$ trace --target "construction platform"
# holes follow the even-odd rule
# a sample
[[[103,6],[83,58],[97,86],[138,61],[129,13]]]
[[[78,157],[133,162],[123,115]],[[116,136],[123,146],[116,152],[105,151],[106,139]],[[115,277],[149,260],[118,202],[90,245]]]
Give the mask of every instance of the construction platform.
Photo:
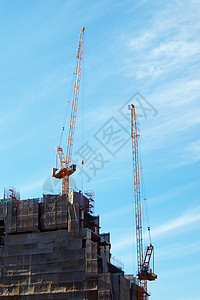
[[[69,196],[49,195],[44,195],[42,199],[14,200],[0,205],[0,297],[8,299],[62,299],[91,300],[98,299],[105,300],[109,299],[116,300],[136,300],[138,287],[133,281],[133,276],[130,275],[126,277],[122,269],[112,264],[110,260],[111,254],[110,233],[100,234],[99,217],[92,215],[89,211],[89,200],[80,193],[72,192]]]

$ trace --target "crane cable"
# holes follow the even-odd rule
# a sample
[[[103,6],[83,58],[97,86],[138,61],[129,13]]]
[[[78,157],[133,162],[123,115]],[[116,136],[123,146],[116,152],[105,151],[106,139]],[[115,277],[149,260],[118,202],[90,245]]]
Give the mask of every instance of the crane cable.
[[[71,100],[72,96],[71,98],[73,88],[74,78],[76,66],[76,62],[74,62],[74,67],[73,69],[74,71],[71,77],[71,82],[69,91],[68,98],[64,115],[61,132],[58,146],[61,147],[63,137],[66,123],[67,121],[67,117],[69,109],[69,104],[71,104]],[[56,153],[56,169],[58,165],[58,157]]]
[[[84,182],[83,172],[84,166],[83,150],[84,140],[84,111],[85,99],[84,95],[85,91],[84,87],[85,79],[85,68],[84,59],[82,62],[82,78],[83,92],[83,96],[82,113],[82,154],[81,169],[82,173],[81,184],[82,195],[83,194]]]
[[[151,229],[150,222],[148,206],[148,203],[146,193],[145,184],[143,168],[142,158],[141,149],[141,143],[139,138],[139,152],[140,166],[141,182],[141,186],[144,198],[143,197],[145,215],[146,219],[147,227],[149,236],[149,240],[150,244],[152,243],[151,240],[151,236],[150,227]]]

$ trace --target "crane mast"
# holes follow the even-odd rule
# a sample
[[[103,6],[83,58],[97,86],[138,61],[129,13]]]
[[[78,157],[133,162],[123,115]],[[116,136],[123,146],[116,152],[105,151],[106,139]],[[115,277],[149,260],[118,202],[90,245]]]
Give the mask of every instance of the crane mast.
[[[135,211],[136,231],[136,235],[137,253],[137,257],[138,273],[140,272],[143,262],[143,247],[142,228],[141,207],[141,199],[140,182],[139,161],[138,140],[137,126],[136,119],[135,109],[134,105],[131,105],[131,132],[132,142],[133,162],[134,184],[134,189],[135,207]],[[146,291],[147,287],[147,285],[145,281],[139,279],[139,283],[138,300],[146,299],[142,295],[141,291]]]
[[[132,148],[133,162],[134,184],[134,188],[135,210],[136,234],[137,254],[138,278],[138,283],[139,287],[138,292],[138,300],[147,300],[149,295],[147,291],[147,280],[154,280],[158,277],[152,272],[152,268],[149,271],[150,261],[154,249],[152,244],[148,247],[144,258],[143,253],[143,242],[142,229],[141,196],[140,173],[139,161],[139,157],[138,140],[139,136],[137,130],[137,125],[136,118],[135,107],[132,103],[131,108],[131,126]]]
[[[69,176],[74,173],[76,169],[75,165],[71,165],[72,155],[73,144],[74,138],[75,126],[77,110],[78,99],[79,93],[81,73],[83,56],[84,34],[85,27],[83,27],[80,34],[80,37],[78,45],[77,55],[77,59],[74,85],[73,94],[71,113],[69,130],[67,146],[66,157],[64,155],[63,150],[61,147],[57,147],[56,150],[58,158],[59,164],[59,169],[53,169],[53,173],[52,175],[57,178],[62,179],[62,194],[68,194],[69,192]]]

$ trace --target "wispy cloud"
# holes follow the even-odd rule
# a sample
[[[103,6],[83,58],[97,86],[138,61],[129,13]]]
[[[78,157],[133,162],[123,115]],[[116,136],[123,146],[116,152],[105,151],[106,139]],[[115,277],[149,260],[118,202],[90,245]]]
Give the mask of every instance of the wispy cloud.
[[[165,260],[170,258],[174,258],[182,256],[189,255],[197,253],[200,253],[200,241],[196,241],[191,243],[187,243],[183,241],[182,243],[178,242],[170,245],[168,245],[167,249],[166,247],[162,248],[158,248],[156,251],[156,260]]]
[[[177,229],[196,222],[200,220],[200,206],[197,207],[192,209],[186,212],[179,217],[173,220],[169,221],[158,227],[153,230],[152,231],[152,236],[155,237],[167,232]]]
[[[168,74],[173,70],[186,65],[186,64],[198,59],[197,55],[199,54],[199,39],[196,39],[200,24],[194,20],[198,18],[198,14],[199,8],[197,4],[194,10],[195,3],[192,4],[184,0],[184,5],[176,2],[176,5],[168,3],[158,15],[152,17],[150,25],[140,31],[137,36],[133,38],[131,37],[127,43],[127,49],[129,53],[129,57],[126,61],[127,73],[128,76],[135,74],[136,78],[140,79],[152,76],[151,79],[155,79],[159,76]]]
[[[185,193],[192,189],[193,190],[200,187],[200,181],[193,181],[195,182],[190,182],[186,184],[178,186],[177,187],[172,189],[168,189],[167,192],[148,198],[148,201],[150,205],[154,205],[160,203],[169,201],[173,200],[177,197],[184,194]]]
[[[189,161],[190,163],[194,163],[200,160],[200,139],[196,141],[191,143],[187,148],[186,146],[186,151],[188,155],[186,155],[184,156],[185,160],[183,160],[183,163],[186,164],[188,163],[188,158],[189,156]]]
[[[43,178],[31,183],[29,183],[20,187],[19,188],[20,192],[23,194],[30,193],[39,188],[42,190],[42,187],[45,181],[45,179]]]
[[[200,206],[199,206],[187,211],[180,216],[163,224],[160,225],[156,228],[152,230],[152,237],[155,238],[163,234],[164,233],[172,232],[173,230],[173,234],[176,234],[176,230],[183,227],[196,222],[200,220]],[[113,249],[116,250],[120,250],[133,244],[133,240],[130,239],[130,236],[126,237],[124,237],[120,242],[113,244]]]
[[[194,149],[194,145],[198,143],[195,138],[198,134],[200,124],[199,93],[200,93],[199,74],[200,39],[198,34],[200,27],[199,16],[198,18],[200,8],[197,2],[177,1],[175,5],[170,3],[163,5],[159,13],[150,17],[150,22],[138,30],[138,34],[134,36],[126,34],[122,38],[122,42],[125,46],[126,55],[123,55],[124,66],[122,68],[123,73],[135,79],[144,86],[149,88],[149,92],[145,96],[156,108],[158,111],[156,118],[144,124],[142,133],[144,150],[146,152],[164,149],[171,149],[171,163],[161,154],[157,157],[158,165],[162,164],[164,168],[172,169],[184,165],[192,163],[199,160],[198,148]],[[194,153],[194,160],[188,155],[190,150],[190,154]],[[191,148],[185,146],[184,142],[191,146]]]
[[[104,221],[111,220],[113,218],[119,217],[120,216],[125,215],[132,210],[133,210],[133,204],[129,204],[131,205],[125,205],[127,206],[120,207],[117,209],[116,209],[113,211],[105,213],[102,214],[101,217]]]
[[[192,265],[186,266],[181,267],[183,268],[173,268],[173,275],[175,279],[176,277],[176,276],[180,275],[185,276],[185,274],[190,274],[193,272],[191,271],[199,270],[200,266],[200,264],[197,263]],[[162,273],[162,278],[163,280],[168,277],[171,277],[172,275],[172,270],[168,270]]]

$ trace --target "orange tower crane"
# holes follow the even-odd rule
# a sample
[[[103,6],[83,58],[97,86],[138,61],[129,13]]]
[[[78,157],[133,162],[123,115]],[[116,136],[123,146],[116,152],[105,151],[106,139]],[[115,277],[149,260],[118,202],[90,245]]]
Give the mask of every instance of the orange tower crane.
[[[58,158],[59,164],[59,169],[53,168],[52,176],[59,179],[62,179],[62,194],[68,194],[69,192],[69,176],[75,172],[76,170],[76,165],[72,164],[71,165],[72,155],[73,143],[74,137],[76,117],[79,92],[81,73],[83,56],[84,34],[85,27],[83,27],[80,34],[80,37],[78,45],[77,55],[77,59],[74,85],[73,94],[71,113],[69,130],[67,147],[66,158],[61,147],[57,147],[56,150]]]
[[[138,279],[138,283],[139,287],[138,292],[138,300],[147,300],[149,295],[147,291],[147,280],[151,281],[156,279],[157,275],[150,269],[150,261],[152,254],[154,255],[154,248],[152,244],[147,248],[145,255],[143,255],[143,248],[142,225],[141,201],[140,171],[139,163],[138,138],[136,118],[135,107],[132,103],[131,108],[131,130],[132,144],[133,162],[134,184],[135,211],[136,231],[137,254],[138,274],[137,273]],[[153,260],[153,270],[154,268],[154,258]],[[150,228],[147,229],[150,230]]]

